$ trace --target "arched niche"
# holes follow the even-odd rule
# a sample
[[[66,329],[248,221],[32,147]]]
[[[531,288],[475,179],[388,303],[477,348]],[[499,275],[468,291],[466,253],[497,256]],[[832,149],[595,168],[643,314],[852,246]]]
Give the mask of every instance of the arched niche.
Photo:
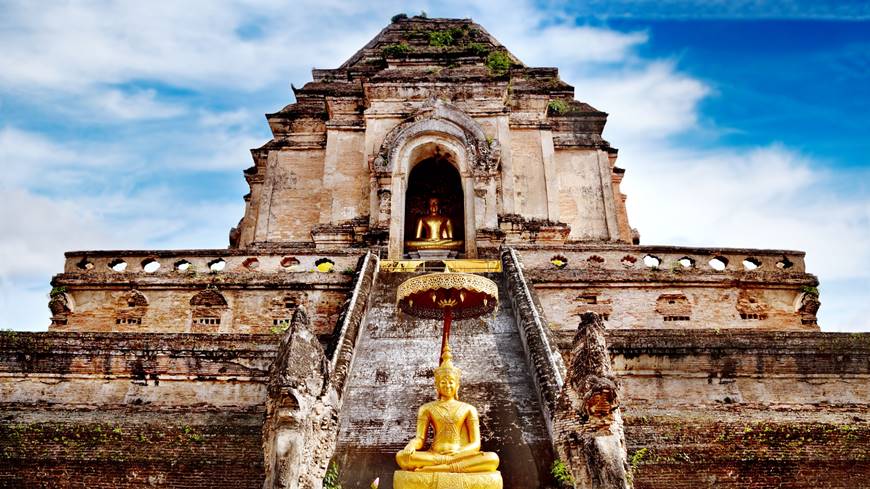
[[[455,180],[458,172],[462,213],[461,223],[462,235],[454,231],[454,238],[464,240],[465,244],[464,253],[467,258],[476,258],[476,239],[474,188],[474,178],[468,166],[468,158],[465,148],[455,140],[442,134],[423,134],[411,141],[397,152],[397,165],[391,179],[391,197],[389,228],[389,258],[394,259],[403,258],[406,235],[406,226],[413,226],[417,219],[406,216],[409,180],[413,169],[418,165],[434,160],[439,160],[452,167],[452,171],[444,176],[444,180]],[[456,202],[455,207],[461,207]]]
[[[452,105],[436,100],[390,131],[386,136],[378,152],[370,161],[372,176],[371,203],[372,228],[387,230],[389,235],[388,255],[392,260],[403,257],[406,222],[406,195],[411,170],[418,164],[438,153],[449,160],[458,173],[462,189],[462,198],[464,236],[453,236],[465,241],[465,257],[476,258],[476,231],[478,227],[497,227],[495,205],[500,149],[498,141],[486,137],[480,125],[472,118]],[[482,204],[476,208],[476,194]]]
[[[443,154],[438,146],[434,146],[434,154],[423,159],[412,166],[408,178],[408,185],[405,198],[405,213],[404,236],[405,242],[417,239],[418,224],[419,220],[429,214],[429,203],[432,198],[438,199],[440,215],[447,217],[452,224],[453,240],[466,240],[465,225],[464,198],[460,174],[454,162],[450,161],[449,155]],[[425,156],[429,151],[421,152]],[[404,253],[409,252],[405,248]]]

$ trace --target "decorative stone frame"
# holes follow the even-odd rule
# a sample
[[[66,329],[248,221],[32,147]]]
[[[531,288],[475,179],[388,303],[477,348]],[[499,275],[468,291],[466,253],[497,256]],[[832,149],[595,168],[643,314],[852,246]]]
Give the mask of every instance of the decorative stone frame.
[[[410,173],[414,166],[435,153],[436,149],[446,153],[449,160],[459,173],[464,199],[465,254],[469,258],[477,257],[476,230],[485,227],[497,215],[496,194],[500,149],[497,141],[487,139],[480,125],[469,116],[455,107],[440,101],[435,101],[389,132],[371,164],[373,202],[377,203],[372,224],[373,228],[389,230],[388,255],[390,259],[399,259],[403,256],[406,194]]]

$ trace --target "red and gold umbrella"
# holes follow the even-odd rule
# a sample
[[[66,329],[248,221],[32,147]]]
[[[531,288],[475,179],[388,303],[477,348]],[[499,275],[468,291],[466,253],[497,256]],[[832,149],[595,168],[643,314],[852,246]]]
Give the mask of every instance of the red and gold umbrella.
[[[493,312],[498,304],[498,288],[494,282],[482,276],[466,273],[445,272],[428,274],[411,278],[399,285],[397,292],[398,308],[407,314],[426,319],[443,319],[444,324],[443,328],[441,350],[439,354],[439,361],[448,344],[452,319],[456,320],[475,318]]]

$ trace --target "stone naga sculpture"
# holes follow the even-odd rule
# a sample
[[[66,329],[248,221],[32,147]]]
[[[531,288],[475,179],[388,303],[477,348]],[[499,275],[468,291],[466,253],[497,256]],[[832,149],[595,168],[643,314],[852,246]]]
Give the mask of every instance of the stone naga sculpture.
[[[575,487],[586,489],[627,489],[632,487],[629,474],[622,422],[619,410],[619,383],[612,370],[604,336],[604,325],[599,315],[589,312],[582,314],[580,323],[572,345],[566,381],[557,401],[554,417],[554,441],[558,457],[569,466],[575,481]]]
[[[299,308],[295,312],[282,340],[270,373],[263,434],[265,475],[264,489],[320,489],[330,459],[334,451],[338,425],[338,396],[330,380],[329,365],[319,341],[310,329],[307,317],[303,309]]]

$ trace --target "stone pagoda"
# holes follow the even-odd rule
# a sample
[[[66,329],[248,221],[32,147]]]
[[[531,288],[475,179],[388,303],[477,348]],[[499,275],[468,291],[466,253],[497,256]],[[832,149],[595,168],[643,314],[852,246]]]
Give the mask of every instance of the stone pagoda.
[[[311,81],[294,90],[295,102],[266,117],[274,138],[253,151],[243,218],[230,232],[228,249],[68,251],[64,270],[52,279],[49,332],[0,334],[0,487],[318,488],[338,478],[344,488],[391,487],[398,451],[415,467],[405,443],[415,434],[417,408],[431,401],[441,321],[414,318],[396,308],[397,287],[423,273],[458,272],[481,275],[496,285],[497,307],[486,315],[454,321],[450,347],[462,375],[457,398],[479,411],[480,465],[491,465],[494,452],[505,488],[623,488],[866,487],[870,462],[870,334],[821,333],[817,324],[818,284],[799,251],[640,245],[640,234],[630,226],[616,149],[601,137],[608,114],[578,100],[554,67],[529,67],[472,20],[398,16],[338,69],[313,69]]]

